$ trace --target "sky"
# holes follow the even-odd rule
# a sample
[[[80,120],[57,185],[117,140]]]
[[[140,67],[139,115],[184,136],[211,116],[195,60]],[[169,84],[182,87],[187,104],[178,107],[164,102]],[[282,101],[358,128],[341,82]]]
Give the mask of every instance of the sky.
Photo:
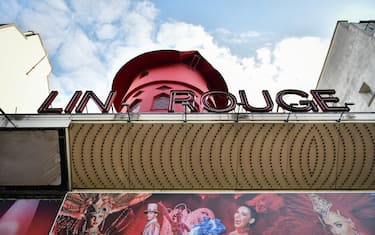
[[[127,61],[145,52],[162,49],[189,50],[198,50],[223,76],[227,83],[230,92],[238,96],[238,90],[244,89],[251,104],[262,103],[261,90],[268,89],[272,95],[283,89],[299,89],[307,92],[316,86],[337,21],[344,20],[351,22],[375,19],[375,0],[312,0],[308,1],[286,0],[236,0],[232,1],[222,0],[170,0],[139,1],[123,0],[10,0],[0,2],[0,24],[15,23],[21,31],[34,31],[40,35],[52,65],[52,71],[49,77],[51,90],[57,90],[60,94],[56,102],[66,104],[76,90],[93,90],[103,101],[107,97],[115,74]]]

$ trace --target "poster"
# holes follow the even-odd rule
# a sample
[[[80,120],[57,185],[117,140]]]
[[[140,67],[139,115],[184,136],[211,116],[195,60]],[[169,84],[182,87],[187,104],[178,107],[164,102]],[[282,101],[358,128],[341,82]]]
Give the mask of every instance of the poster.
[[[375,195],[370,193],[237,193],[210,193],[206,194],[198,193],[68,193],[60,209],[50,233],[55,235],[70,234],[141,234],[184,235],[227,234],[231,235],[240,234],[284,235],[289,234],[317,234],[321,235],[328,234],[363,235],[375,234]]]
[[[38,235],[47,234],[51,227],[59,209],[60,208],[61,200],[41,199],[0,199],[0,234],[13,235]]]

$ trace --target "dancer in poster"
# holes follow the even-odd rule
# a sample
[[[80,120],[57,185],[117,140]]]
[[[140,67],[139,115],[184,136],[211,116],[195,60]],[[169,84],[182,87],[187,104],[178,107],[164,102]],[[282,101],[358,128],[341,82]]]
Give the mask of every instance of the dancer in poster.
[[[220,219],[216,218],[214,213],[211,209],[204,207],[200,207],[193,210],[187,207],[186,203],[180,203],[176,204],[173,208],[167,208],[162,202],[158,202],[160,210],[163,215],[163,222],[161,232],[160,234],[173,235],[218,235],[223,234],[226,230],[226,228]]]
[[[249,200],[245,201],[246,205],[254,209],[257,215],[257,230],[261,231],[274,225],[275,221],[277,220],[279,216],[283,214],[286,209],[287,211],[283,197],[279,194],[275,193],[263,193],[257,195]]]
[[[146,214],[147,218],[147,224],[146,224],[144,229],[142,235],[159,235],[160,230],[160,226],[158,222],[157,217],[159,215],[158,204],[154,203],[149,203],[146,210],[143,212]]]
[[[308,234],[331,235],[370,235],[375,233],[375,227],[373,222],[375,219],[375,201],[374,197],[367,193],[327,193],[321,194],[311,193],[309,194],[283,194],[286,206],[289,209],[277,219],[272,227],[270,227],[264,231],[263,235]]]
[[[219,235],[225,232],[226,231],[226,227],[222,224],[221,220],[217,218],[210,218],[208,212],[207,214],[204,210],[200,213],[204,216],[199,220],[199,223],[195,224],[191,229],[189,233],[189,235]],[[200,208],[203,209],[205,208]]]
[[[189,213],[186,205],[184,204],[180,204],[176,205],[174,209],[170,211],[166,208],[162,202],[158,203],[161,208],[164,218],[169,222],[169,226],[163,226],[166,228],[163,228],[164,233],[168,234],[177,235],[184,235],[191,230],[190,229],[190,228],[185,222],[187,218],[188,213]]]
[[[333,206],[331,202],[320,197],[316,194],[308,194],[313,206],[313,210],[319,214],[319,218],[321,222],[332,234],[337,235],[360,235],[358,229],[354,223],[353,223],[352,219],[341,214],[340,210],[331,210],[332,206]]]
[[[104,234],[130,234],[131,225],[135,218],[131,207],[147,199],[152,194],[148,193],[136,193],[132,194],[124,193],[69,193],[63,205],[50,234],[52,235],[69,234],[101,235]]]
[[[251,233],[251,226],[256,222],[255,213],[250,207],[246,205],[241,205],[243,206],[238,207],[235,213],[234,214],[234,224],[235,230],[229,233],[229,235],[250,235]]]

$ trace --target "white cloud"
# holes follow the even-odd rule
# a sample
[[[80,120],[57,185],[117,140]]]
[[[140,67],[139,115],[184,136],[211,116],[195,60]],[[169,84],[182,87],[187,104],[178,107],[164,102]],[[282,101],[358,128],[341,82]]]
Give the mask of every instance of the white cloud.
[[[256,51],[257,53],[257,58],[260,62],[262,64],[267,64],[271,63],[271,61],[272,57],[271,59],[272,54],[271,54],[272,52],[267,48],[261,48]]]
[[[243,44],[248,42],[252,40],[257,37],[261,37],[261,33],[253,31],[249,31],[238,33],[236,33],[224,28],[219,28],[215,30],[214,35],[220,38],[220,40],[226,43],[233,44]]]
[[[257,51],[257,55],[254,57],[242,58],[241,62],[242,66],[239,72],[240,79],[232,80],[230,82],[234,91],[245,88],[249,93],[253,93],[258,98],[253,98],[257,104],[261,99],[261,90],[268,89],[273,96],[279,91],[283,89],[299,89],[307,92],[311,89],[315,88],[327,51],[329,42],[318,38],[306,37],[301,38],[287,38],[278,43],[273,49],[269,48],[262,48]]]
[[[194,50],[205,49],[210,48],[214,46],[212,36],[207,33],[202,26],[193,25],[182,22],[175,22],[173,23],[165,23],[160,26],[160,29],[157,35],[157,42],[161,45],[171,48],[177,48],[180,50]]]
[[[150,44],[152,40],[153,33],[155,26],[155,18],[158,14],[158,10],[154,6],[154,5],[148,2],[141,2],[136,4],[135,8],[131,11],[124,15],[124,22],[123,28],[126,33],[125,39],[127,44],[131,46],[138,46],[142,47],[142,44]]]
[[[112,39],[116,36],[117,32],[116,27],[114,25],[110,24],[105,24],[98,27],[98,28],[96,32],[97,37],[98,35],[99,40],[103,40]]]
[[[88,25],[95,23],[111,23],[125,16],[129,11],[129,7],[131,3],[129,0],[121,0],[101,1],[97,1],[93,2],[92,0],[80,0],[76,1],[70,1],[72,6],[72,10],[76,19],[77,23],[81,24]]]
[[[27,8],[23,8],[19,13],[18,20],[25,30],[31,30],[36,32],[40,34],[43,42],[47,49],[49,55],[54,55],[58,49],[68,36],[69,27],[72,23],[69,14],[67,6],[63,3],[59,2],[55,2],[55,5],[51,5],[47,3],[40,1],[36,1],[32,7]]]
[[[292,87],[302,87],[306,89],[310,89],[315,87],[328,49],[329,41],[320,39],[315,37],[304,37],[302,38],[291,38],[285,39],[279,43],[274,50],[275,62],[276,66],[280,68],[279,80],[277,81]]]
[[[65,11],[65,12],[69,10],[67,5],[66,4],[64,0],[56,0],[54,1],[49,1],[48,4],[54,8],[58,10]]]
[[[77,28],[71,32],[69,37],[65,40],[59,52],[56,56],[59,64],[62,69],[67,72],[81,69],[83,67],[90,67],[94,70],[99,72],[103,70],[103,65],[97,53],[97,47],[95,43],[89,38],[87,36],[84,32]]]

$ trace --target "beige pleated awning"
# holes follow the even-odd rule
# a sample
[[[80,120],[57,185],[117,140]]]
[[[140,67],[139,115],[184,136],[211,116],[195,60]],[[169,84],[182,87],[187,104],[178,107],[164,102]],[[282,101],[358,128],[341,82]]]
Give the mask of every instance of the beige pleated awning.
[[[375,124],[370,122],[344,123],[328,122],[284,123],[256,122],[240,123],[214,122],[146,123],[72,122],[68,130],[69,136],[69,148],[72,189],[123,189],[146,190],[375,190]]]

